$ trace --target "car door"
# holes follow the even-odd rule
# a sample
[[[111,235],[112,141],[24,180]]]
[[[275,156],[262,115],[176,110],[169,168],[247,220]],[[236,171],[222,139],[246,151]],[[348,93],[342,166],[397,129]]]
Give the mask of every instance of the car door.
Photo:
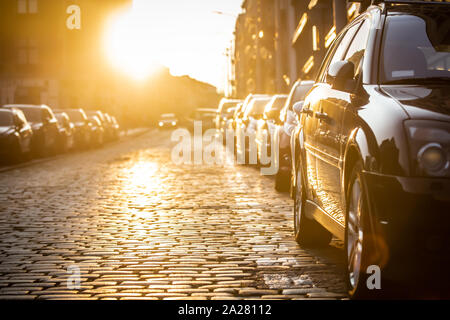
[[[352,87],[348,91],[337,90],[333,88],[328,84],[324,84],[323,87],[322,99],[314,111],[314,116],[316,120],[316,128],[317,182],[317,196],[319,204],[325,211],[337,221],[343,225],[345,221],[345,200],[343,196],[345,192],[342,188],[341,181],[343,173],[341,154],[344,147],[341,135],[344,116],[351,103],[351,97]],[[352,61],[355,65],[355,78],[359,75],[360,66],[365,50],[370,29],[370,20],[365,20],[357,25],[358,29],[349,46],[345,53],[342,57],[335,56],[336,59]]]
[[[321,167],[324,150],[323,145],[324,123],[320,115],[323,111],[322,101],[327,98],[330,93],[330,86],[325,82],[326,78],[326,73],[328,66],[336,61],[341,60],[344,55],[360,24],[356,22],[343,32],[330,49],[328,56],[325,59],[317,77],[317,83],[311,90],[306,99],[302,113],[303,135],[305,150],[305,167],[309,192],[308,197],[320,205],[319,193],[322,193],[325,188],[318,179],[317,173],[319,164]]]
[[[19,132],[21,149],[23,153],[26,153],[31,151],[31,147],[32,131],[26,120],[22,112],[17,112],[15,115],[15,122]]]

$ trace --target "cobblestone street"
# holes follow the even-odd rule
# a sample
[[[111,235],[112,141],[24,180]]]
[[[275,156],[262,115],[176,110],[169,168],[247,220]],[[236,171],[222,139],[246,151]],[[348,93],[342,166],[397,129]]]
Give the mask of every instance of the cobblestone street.
[[[170,133],[152,130],[138,137],[125,139],[101,149],[66,155],[41,163],[0,173],[0,298],[61,299],[284,299],[345,299],[344,266],[342,244],[336,241],[326,248],[319,250],[301,249],[293,240],[292,201],[287,194],[275,192],[272,178],[262,176],[256,168],[241,166],[210,166],[176,165],[171,161]],[[79,286],[70,286],[72,277],[78,267],[81,277]]]

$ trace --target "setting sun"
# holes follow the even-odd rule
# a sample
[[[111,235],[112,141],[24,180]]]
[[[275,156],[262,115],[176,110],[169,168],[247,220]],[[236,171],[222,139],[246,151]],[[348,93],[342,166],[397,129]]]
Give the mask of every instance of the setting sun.
[[[141,26],[135,16],[133,10],[122,14],[113,20],[108,27],[106,37],[106,50],[109,60],[117,69],[138,80],[142,80],[150,76],[160,67],[155,57],[155,44],[147,37],[146,29]]]

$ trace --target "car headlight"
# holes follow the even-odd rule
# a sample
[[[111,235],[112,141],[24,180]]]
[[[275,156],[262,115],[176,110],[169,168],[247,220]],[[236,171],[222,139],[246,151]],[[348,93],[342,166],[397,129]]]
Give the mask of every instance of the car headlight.
[[[421,176],[425,175],[430,176],[450,176],[450,172],[449,168],[450,164],[450,124],[445,122],[418,120],[410,120],[405,122],[406,129],[409,137],[410,151],[414,169],[416,174]]]
[[[172,125],[175,126],[176,124],[175,120],[174,122],[173,120]]]
[[[163,126],[163,122],[159,122],[159,126],[162,127]]]

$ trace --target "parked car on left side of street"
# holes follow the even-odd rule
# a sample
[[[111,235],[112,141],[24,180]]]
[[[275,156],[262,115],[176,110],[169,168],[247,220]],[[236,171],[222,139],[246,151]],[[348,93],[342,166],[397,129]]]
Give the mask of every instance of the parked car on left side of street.
[[[45,105],[32,105],[12,104],[10,105],[5,105],[4,108],[16,108],[21,110],[30,124],[33,131],[32,148],[34,156],[46,156],[56,154],[58,150],[59,125],[51,109]]]
[[[69,116],[64,112],[58,112],[54,111],[54,113],[59,125],[59,150],[64,153],[69,151],[73,149],[75,144],[74,137],[75,132],[74,125],[70,120]]]
[[[3,162],[18,162],[30,157],[32,150],[32,140],[33,132],[22,111],[13,108],[9,109],[4,109],[0,108],[0,160]]]
[[[88,117],[88,120],[90,124],[91,132],[91,144],[94,146],[98,147],[104,144],[105,140],[105,130],[99,118],[96,115],[92,116],[92,115]]]
[[[89,122],[86,114],[83,109],[65,109],[61,110],[67,113],[71,121],[74,125],[75,129],[75,145],[77,149],[87,149],[90,145],[91,139],[90,134],[91,136],[91,131]]]

